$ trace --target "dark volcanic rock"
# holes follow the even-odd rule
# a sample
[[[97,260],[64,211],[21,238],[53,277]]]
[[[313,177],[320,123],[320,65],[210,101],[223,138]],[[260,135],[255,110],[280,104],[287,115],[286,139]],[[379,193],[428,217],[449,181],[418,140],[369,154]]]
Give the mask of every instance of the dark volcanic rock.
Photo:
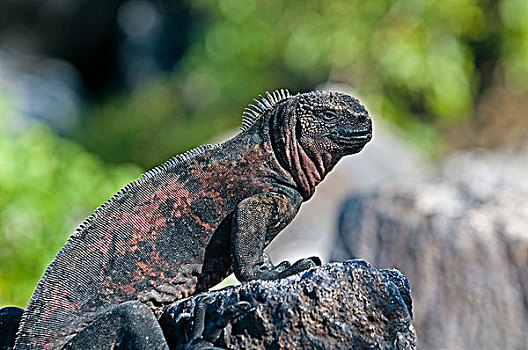
[[[345,203],[340,220],[340,235],[333,254],[333,259],[364,258],[379,266],[395,267],[406,273],[412,285],[416,327],[421,347],[431,349],[528,349],[528,202],[526,194],[520,187],[512,188],[500,175],[500,167],[487,167],[480,163],[474,169],[466,156],[463,163],[449,161],[449,168],[443,168],[444,174],[451,174],[449,181],[423,181],[410,184],[385,186],[378,190],[354,196]],[[471,169],[480,176],[466,176]]]
[[[170,343],[182,327],[176,321],[181,313],[192,313],[197,300],[207,295],[214,301],[207,306],[205,334],[224,311],[238,302],[244,301],[251,304],[251,308],[229,322],[227,326],[215,345],[236,349],[284,349],[288,348],[319,349],[335,348],[340,349],[362,348],[383,349],[416,349],[416,338],[412,320],[410,292],[407,279],[398,270],[377,270],[364,261],[350,261],[342,263],[332,263],[284,279],[273,281],[255,281],[219,291],[205,293],[176,303],[169,307],[161,318],[161,324]]]
[[[0,309],[0,350],[11,349],[14,345],[15,336],[18,328],[23,311],[22,309],[15,307],[7,307]]]

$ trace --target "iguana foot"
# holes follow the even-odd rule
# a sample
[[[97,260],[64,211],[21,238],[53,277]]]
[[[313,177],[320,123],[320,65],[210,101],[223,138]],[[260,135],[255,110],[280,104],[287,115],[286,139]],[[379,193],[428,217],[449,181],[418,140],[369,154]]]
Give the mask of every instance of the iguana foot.
[[[278,271],[276,272],[281,272],[291,267],[291,263],[288,261],[283,261],[278,265],[275,266],[272,262],[270,257],[268,253],[264,252],[263,255],[263,262],[261,266],[265,266],[264,269]]]
[[[290,276],[311,268],[322,265],[321,264],[321,260],[317,257],[312,257],[308,258],[300,259],[288,268],[280,272],[277,278],[282,278]]]
[[[215,310],[209,318],[207,324],[205,323],[207,307],[214,302],[214,298],[208,296],[199,300],[196,304],[194,311],[194,318],[190,340],[181,347],[178,348],[188,350],[224,350],[221,348],[213,346],[218,339],[222,332],[229,322],[248,310],[251,306],[249,303],[244,301],[235,303],[229,306],[222,312]]]
[[[287,277],[298,273],[311,268],[316,267],[321,265],[321,260],[317,257],[312,257],[299,260],[292,265],[287,261],[284,261],[275,267],[270,261],[266,261],[263,263],[255,266],[253,271],[256,278],[260,279],[269,280],[277,279]]]

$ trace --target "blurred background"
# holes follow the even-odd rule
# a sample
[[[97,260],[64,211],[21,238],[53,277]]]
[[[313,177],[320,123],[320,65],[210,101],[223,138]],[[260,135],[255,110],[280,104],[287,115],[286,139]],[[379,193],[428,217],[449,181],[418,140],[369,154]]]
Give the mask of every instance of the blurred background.
[[[202,143],[221,139],[240,126],[242,108],[260,93],[284,87],[294,92],[329,86],[354,92],[367,107],[375,120],[375,138],[363,156],[343,169],[331,180],[335,188],[310,205],[313,210],[326,210],[330,218],[320,232],[335,230],[343,189],[362,188],[362,179],[373,186],[398,174],[409,181],[428,173],[451,154],[476,147],[490,151],[523,147],[528,134],[528,2],[524,0],[384,0],[373,1],[323,0],[258,1],[254,0],[1,0],[0,5],[0,306],[25,306],[39,277],[73,230],[96,207],[145,170]],[[325,258],[329,260],[333,235],[316,233],[327,252]],[[305,236],[307,226],[298,225],[297,236]],[[368,258],[352,252],[348,257]]]

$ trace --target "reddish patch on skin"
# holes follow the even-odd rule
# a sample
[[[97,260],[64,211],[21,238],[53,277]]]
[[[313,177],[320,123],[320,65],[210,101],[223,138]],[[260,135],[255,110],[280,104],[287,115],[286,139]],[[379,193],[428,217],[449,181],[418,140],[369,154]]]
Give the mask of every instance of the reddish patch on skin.
[[[124,285],[122,289],[121,290],[125,293],[123,294],[131,295],[136,293],[136,289],[131,285]]]
[[[156,228],[164,227],[166,226],[166,222],[165,218],[161,217],[159,217],[155,220],[154,224]]]
[[[72,303],[67,299],[68,291],[65,290],[60,293],[54,296],[53,299],[48,302],[48,309],[42,316],[41,322],[45,322],[43,323],[48,324],[55,314],[64,312],[65,310],[73,314],[81,311],[81,307],[76,303]],[[51,337],[43,337],[39,338],[36,345],[40,348],[47,349],[53,349],[55,345]]]
[[[130,285],[136,286],[136,290],[141,290],[140,285],[146,280],[153,286],[172,282],[174,278],[167,278],[164,272],[173,273],[178,270],[178,266],[174,266],[162,260],[157,250],[156,243],[160,228],[166,226],[166,219],[161,214],[159,209],[162,203],[169,199],[174,200],[171,216],[175,218],[181,217],[184,213],[191,216],[195,223],[201,226],[203,230],[199,237],[206,243],[217,227],[203,221],[200,216],[191,209],[192,204],[199,198],[206,197],[211,199],[215,204],[219,221],[224,214],[221,210],[231,198],[235,198],[239,195],[241,184],[246,183],[253,192],[269,192],[273,186],[261,179],[262,169],[253,169],[256,162],[267,152],[255,147],[259,154],[246,157],[240,156],[238,160],[233,160],[226,163],[218,162],[213,171],[206,170],[209,176],[205,178],[198,173],[194,174],[201,183],[201,190],[196,193],[191,193],[183,188],[183,185],[175,180],[169,182],[163,191],[159,190],[132,213],[128,213],[122,222],[133,226],[133,244],[134,250],[139,250],[138,241],[149,239],[152,245],[152,249],[145,257],[146,259],[131,276]],[[240,163],[247,164],[240,167]],[[138,215],[142,219],[138,221]]]
[[[137,239],[133,238],[131,239],[130,252],[134,253],[133,252],[139,251],[139,248]]]
[[[108,242],[107,240],[104,245],[101,248],[101,252],[105,255],[107,255],[109,250],[110,244],[109,240]]]
[[[157,190],[154,195],[154,198],[156,198],[160,200],[161,201],[163,201],[167,199],[170,193],[167,189],[163,188],[158,190]]]
[[[113,294],[116,295],[133,295],[137,294],[137,291],[133,284],[119,284],[112,281],[111,278],[106,277],[102,282],[101,280],[101,284],[105,289],[110,290],[112,290]]]
[[[135,214],[136,213],[129,213],[125,212],[124,214],[123,212],[121,223],[122,225],[131,224],[134,229],[138,231],[142,231],[145,229],[144,228],[148,227],[147,223],[147,218],[143,216]]]
[[[73,303],[70,303],[66,298],[66,297],[68,293],[65,289],[61,294],[56,295],[48,304],[50,308],[51,314],[55,311],[59,309],[66,309],[73,312],[81,310],[80,309],[80,308],[77,304]]]
[[[176,197],[184,198],[188,198],[190,194],[188,191],[183,189],[179,189],[176,193]]]

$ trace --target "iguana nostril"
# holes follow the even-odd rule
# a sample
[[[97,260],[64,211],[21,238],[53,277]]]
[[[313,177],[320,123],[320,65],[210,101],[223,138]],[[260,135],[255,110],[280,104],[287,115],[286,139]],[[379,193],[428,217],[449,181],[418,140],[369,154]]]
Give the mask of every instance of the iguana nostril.
[[[359,122],[363,123],[367,123],[369,124],[371,123],[371,119],[367,113],[362,113],[358,115],[358,118]]]
[[[371,122],[371,118],[369,117],[368,112],[364,111],[365,112],[356,112],[352,113],[352,116],[357,119],[360,123],[369,123]]]

